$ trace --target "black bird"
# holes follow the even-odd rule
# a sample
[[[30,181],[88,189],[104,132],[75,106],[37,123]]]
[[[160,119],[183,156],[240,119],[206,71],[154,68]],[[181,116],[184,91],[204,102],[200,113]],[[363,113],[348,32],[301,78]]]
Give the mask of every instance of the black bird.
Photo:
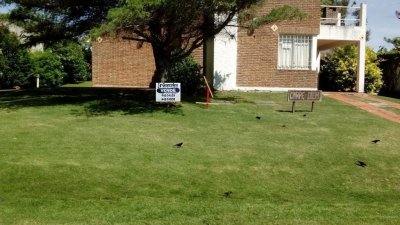
[[[256,119],[260,120],[261,118],[261,116],[256,116]]]
[[[287,127],[285,126],[287,125],[282,125],[283,128]]]
[[[183,144],[183,142],[179,143],[175,145],[173,145],[177,148],[181,148]]]
[[[360,166],[361,167],[365,168],[367,165],[365,162],[361,161],[357,161],[356,165]]]
[[[303,117],[306,117],[307,115],[308,114],[304,114]]]
[[[233,193],[232,191],[228,191],[224,193],[224,197],[227,197],[228,198],[229,196],[230,198]]]
[[[373,139],[372,143],[376,144],[381,141],[378,139],[374,140]]]

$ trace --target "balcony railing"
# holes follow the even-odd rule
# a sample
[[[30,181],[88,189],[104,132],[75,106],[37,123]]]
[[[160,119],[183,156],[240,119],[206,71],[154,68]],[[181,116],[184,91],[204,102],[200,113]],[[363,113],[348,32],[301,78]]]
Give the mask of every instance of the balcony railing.
[[[362,4],[360,7],[337,6],[323,5],[321,5],[321,25],[344,26],[362,26],[363,24],[362,18],[363,12],[362,12],[364,8]]]

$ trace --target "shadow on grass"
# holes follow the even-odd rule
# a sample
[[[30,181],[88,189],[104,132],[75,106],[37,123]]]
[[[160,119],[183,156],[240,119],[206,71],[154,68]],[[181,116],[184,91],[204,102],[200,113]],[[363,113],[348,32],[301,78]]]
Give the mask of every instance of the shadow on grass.
[[[230,102],[235,104],[238,103],[243,103],[256,104],[255,102],[238,96],[215,96],[213,99],[213,101],[226,102]]]
[[[299,112],[297,113],[306,112],[313,112],[310,110],[300,110],[302,109],[298,110],[296,109],[294,113]],[[292,112],[292,110],[276,110],[276,112],[293,113]]]
[[[120,112],[125,115],[157,112],[161,112],[180,115],[183,115],[180,105],[167,108],[166,104],[160,104],[155,102],[154,90],[148,89],[143,89],[89,88],[77,88],[61,87],[63,88],[49,89],[28,90],[20,91],[5,91],[0,93],[0,109],[15,110],[26,107],[58,106],[63,105],[79,105],[83,107],[83,110],[72,110],[72,114],[77,116],[84,115],[88,117],[92,116],[107,115],[114,112]]]

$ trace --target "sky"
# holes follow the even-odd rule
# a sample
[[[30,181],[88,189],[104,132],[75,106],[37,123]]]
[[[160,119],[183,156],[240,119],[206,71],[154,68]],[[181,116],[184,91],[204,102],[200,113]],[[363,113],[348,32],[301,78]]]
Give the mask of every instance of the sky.
[[[400,35],[400,20],[395,15],[395,11],[400,9],[400,0],[360,0],[356,2],[358,2],[367,4],[367,27],[371,32],[370,40],[366,44],[371,47],[375,50],[378,50],[381,45],[389,49],[390,49],[394,46],[384,41],[384,37],[392,38]]]
[[[366,44],[376,50],[381,46],[391,49],[392,48],[391,44],[385,42],[384,37],[392,38],[400,35],[400,19],[396,18],[395,13],[395,9],[400,10],[400,0],[357,0],[358,3],[363,3],[367,4],[367,12],[368,28],[371,32],[370,40]],[[9,9],[0,6],[0,13],[7,12]]]

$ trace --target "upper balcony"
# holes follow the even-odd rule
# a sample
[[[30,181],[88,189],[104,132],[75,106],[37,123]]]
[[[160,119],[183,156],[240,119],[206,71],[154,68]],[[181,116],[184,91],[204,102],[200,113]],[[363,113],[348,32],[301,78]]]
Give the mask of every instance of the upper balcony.
[[[360,41],[365,40],[366,34],[366,23],[367,4],[362,4],[358,7],[336,6],[321,5],[321,18],[320,33],[318,36],[318,49],[323,50],[342,45],[355,43]],[[352,15],[355,11],[357,15],[352,17],[346,15]]]

